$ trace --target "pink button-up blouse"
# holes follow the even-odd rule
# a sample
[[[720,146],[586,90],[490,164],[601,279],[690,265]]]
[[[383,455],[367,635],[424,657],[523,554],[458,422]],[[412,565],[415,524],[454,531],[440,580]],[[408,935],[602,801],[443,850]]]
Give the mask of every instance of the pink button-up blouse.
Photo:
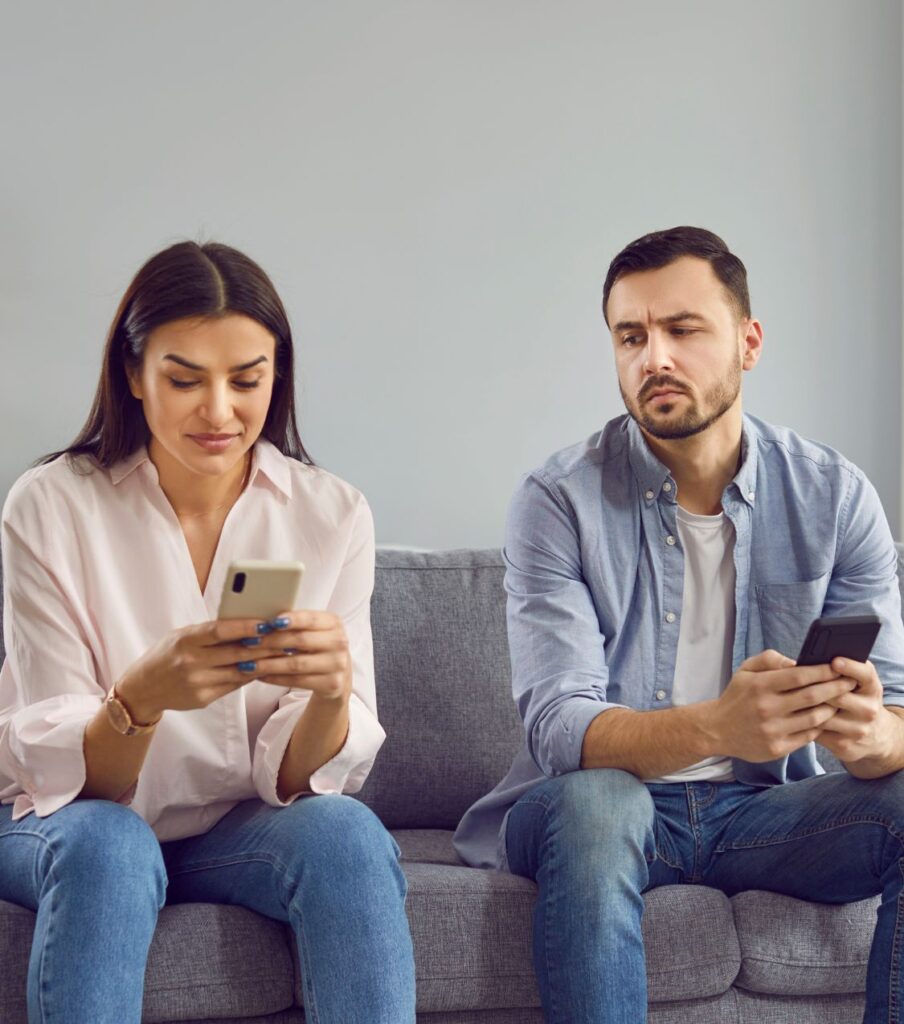
[[[331,611],[343,619],[354,669],[349,734],[342,750],[310,778],[313,793],[354,792],[361,788],[385,736],[376,715],[369,607],[374,578],[374,533],[370,509],[360,492],[331,474],[284,456],[262,439],[254,446],[249,483],[226,518],[204,593],[200,590],[184,534],[144,447],[110,469],[75,472],[65,458],[27,471],[10,490],[2,514],[5,662],[0,673],[0,800],[14,803],[13,817],[50,814],[75,799],[85,783],[83,732],[116,680],[166,632],[214,619],[229,562],[239,559],[301,560],[306,568],[298,606]],[[239,801],[256,797],[278,807],[277,775],[288,741],[310,693],[253,681],[202,709],[164,712],[133,791],[122,799],[150,823],[161,841],[207,831]]]

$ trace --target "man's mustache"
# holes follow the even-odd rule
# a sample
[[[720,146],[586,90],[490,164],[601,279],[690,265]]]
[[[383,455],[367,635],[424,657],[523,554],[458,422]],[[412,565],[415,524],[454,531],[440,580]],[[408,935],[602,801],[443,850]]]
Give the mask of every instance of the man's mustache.
[[[683,393],[688,393],[689,389],[674,378],[663,376],[664,377],[652,378],[645,382],[638,393],[638,401],[642,401],[653,391],[667,388],[673,390]]]

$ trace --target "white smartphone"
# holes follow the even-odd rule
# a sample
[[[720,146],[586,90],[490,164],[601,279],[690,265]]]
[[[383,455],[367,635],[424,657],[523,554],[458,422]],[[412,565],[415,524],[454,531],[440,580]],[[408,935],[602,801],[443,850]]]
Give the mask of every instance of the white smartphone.
[[[299,592],[305,566],[300,562],[281,562],[262,560],[241,560],[230,563],[222,593],[218,613],[219,619],[247,618],[272,619],[281,613],[297,609]]]

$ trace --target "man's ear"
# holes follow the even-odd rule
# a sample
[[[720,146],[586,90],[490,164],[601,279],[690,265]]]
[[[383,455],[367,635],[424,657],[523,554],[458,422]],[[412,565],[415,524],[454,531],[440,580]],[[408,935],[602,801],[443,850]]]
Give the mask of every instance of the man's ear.
[[[763,336],[762,324],[756,319],[746,319],[746,331],[743,341],[742,366],[743,370],[750,370],[755,366],[762,352]],[[742,321],[742,330],[745,325]]]

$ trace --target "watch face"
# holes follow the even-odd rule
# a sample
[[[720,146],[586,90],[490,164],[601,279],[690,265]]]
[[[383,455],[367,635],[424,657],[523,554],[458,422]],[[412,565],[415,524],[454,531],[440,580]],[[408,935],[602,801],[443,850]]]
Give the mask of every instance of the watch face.
[[[115,730],[124,735],[128,735],[132,727],[131,719],[122,704],[114,697],[109,697],[106,702],[106,706],[109,718]]]

